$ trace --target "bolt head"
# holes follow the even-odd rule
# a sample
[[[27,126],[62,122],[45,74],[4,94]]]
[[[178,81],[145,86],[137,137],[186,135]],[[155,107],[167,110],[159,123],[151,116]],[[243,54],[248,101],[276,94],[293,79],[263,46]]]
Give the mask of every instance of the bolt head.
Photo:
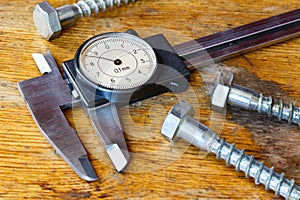
[[[45,39],[49,41],[50,40],[57,38],[60,34],[62,29],[59,18],[58,14],[55,8],[54,8],[47,2],[43,2],[38,4],[35,8],[33,12],[33,15],[34,23],[39,34]]]
[[[218,112],[222,112],[221,113],[226,109],[227,99],[230,91],[230,87],[232,84],[234,76],[232,72],[225,70],[223,70],[220,74],[218,78],[213,91],[211,95],[211,105],[212,109]]]
[[[187,103],[182,101],[175,105],[169,112],[164,122],[161,130],[161,134],[168,140],[174,143],[177,141],[178,137],[176,137],[177,132],[181,124],[182,120],[186,118],[188,116],[192,116],[194,115],[194,111],[193,106]]]
[[[226,108],[227,100],[230,90],[231,89],[227,86],[219,84],[217,84],[214,89],[211,95],[211,105],[212,109],[218,112],[224,112],[225,108]]]

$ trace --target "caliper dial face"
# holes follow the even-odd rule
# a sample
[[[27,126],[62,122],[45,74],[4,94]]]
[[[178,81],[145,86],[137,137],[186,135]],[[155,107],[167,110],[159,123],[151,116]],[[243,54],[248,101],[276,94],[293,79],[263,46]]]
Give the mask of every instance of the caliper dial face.
[[[155,54],[151,46],[139,37],[125,33],[108,33],[96,37],[87,42],[82,49],[79,55],[79,70],[88,80],[98,85],[106,88],[119,90],[126,89],[131,89],[139,86],[147,82],[151,78],[155,71],[157,66],[157,62]]]

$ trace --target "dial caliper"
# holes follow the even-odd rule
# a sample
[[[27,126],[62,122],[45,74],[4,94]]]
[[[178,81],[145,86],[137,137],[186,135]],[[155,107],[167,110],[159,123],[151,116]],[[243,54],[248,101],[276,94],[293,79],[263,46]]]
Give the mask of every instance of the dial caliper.
[[[73,60],[67,61],[62,64],[63,69],[69,80],[71,86],[79,95],[85,109],[91,121],[93,126],[101,139],[109,156],[117,171],[122,171],[128,163],[129,155],[118,116],[117,111],[118,106],[127,105],[168,91],[179,92],[186,90],[188,87],[188,80],[190,73],[180,57],[174,51],[163,35],[157,35],[142,39],[138,37],[136,32],[131,30],[124,33],[107,33],[96,36],[84,43],[78,50]]]
[[[170,91],[176,93],[185,91],[189,85],[188,81],[190,76],[191,66],[200,67],[212,60],[216,62],[262,47],[300,36],[300,9],[293,11],[232,29],[180,44],[173,47],[162,34],[155,35],[145,38],[140,38],[136,32],[131,30],[123,33],[105,33],[94,37],[88,40],[80,46],[73,59],[62,63],[64,75],[61,75],[54,60],[49,52],[45,55],[44,65],[49,65],[50,69],[47,74],[39,77],[19,82],[19,88],[35,120],[41,131],[56,151],[71,167],[81,178],[90,181],[96,180],[97,176],[87,156],[85,149],[75,131],[71,128],[62,112],[63,109],[71,108],[73,104],[80,103],[88,115],[95,130],[101,139],[106,151],[116,170],[121,173],[129,162],[130,157],[124,137],[118,114],[119,107]],[[206,51],[210,56],[202,54]]]

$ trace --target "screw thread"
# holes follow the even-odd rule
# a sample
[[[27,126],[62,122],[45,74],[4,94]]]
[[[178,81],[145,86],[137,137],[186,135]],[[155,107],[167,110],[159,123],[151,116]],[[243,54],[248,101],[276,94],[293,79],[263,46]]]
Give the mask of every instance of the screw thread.
[[[279,121],[284,120],[288,121],[289,124],[293,123],[298,124],[299,128],[300,126],[300,107],[294,107],[292,103],[291,103],[288,105],[284,104],[281,98],[278,103],[275,103],[272,97],[265,97],[261,94],[260,94],[258,106],[257,110],[259,113],[263,113],[268,115],[269,117],[273,116],[277,117]]]
[[[80,0],[74,5],[76,5],[80,8],[82,16],[86,16],[90,17],[92,13],[96,13],[95,14],[99,13],[99,10],[102,10],[104,13],[106,10],[108,6],[111,10],[115,5],[119,7],[122,4],[120,3],[127,4],[129,3],[127,2],[135,2],[135,0]]]
[[[247,178],[251,177],[255,179],[256,185],[261,184],[265,185],[266,190],[272,189],[275,193],[276,197],[280,195],[288,199],[295,199],[300,200],[300,187],[294,184],[294,180],[289,180],[284,177],[284,173],[280,174],[274,172],[274,167],[269,168],[265,166],[263,161],[259,162],[255,160],[253,156],[249,156],[243,152],[245,151],[235,148],[234,144],[229,144],[223,139],[216,138],[211,147],[211,151],[216,154],[217,159],[222,159],[226,161],[226,165],[232,165],[236,167],[236,171],[243,171]]]

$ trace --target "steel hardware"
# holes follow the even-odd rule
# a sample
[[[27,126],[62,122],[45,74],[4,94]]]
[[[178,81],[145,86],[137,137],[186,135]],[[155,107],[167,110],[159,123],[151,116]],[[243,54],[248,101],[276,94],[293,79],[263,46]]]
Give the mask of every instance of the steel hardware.
[[[287,199],[300,199],[300,187],[294,184],[294,180],[289,180],[284,177],[284,173],[279,174],[274,171],[274,167],[270,168],[266,167],[263,161],[259,162],[252,157],[244,153],[244,150],[239,150],[232,144],[227,143],[224,139],[219,138],[214,132],[204,125],[192,118],[194,114],[194,110],[192,106],[184,102],[180,102],[173,107],[169,112],[162,126],[161,133],[166,139],[174,143],[181,138],[199,148],[215,154],[218,159],[222,159],[226,161],[226,165],[231,165],[235,166],[236,171],[243,171],[247,178],[251,177],[255,179],[255,183],[265,185],[266,191],[270,189],[274,191],[276,196],[281,196]]]
[[[291,124],[292,123],[296,123],[300,128],[300,107],[294,107],[292,102],[288,105],[284,104],[281,99],[275,102],[272,97],[266,97],[256,91],[233,83],[234,73],[225,70],[221,72],[214,89],[211,95],[211,101],[212,109],[222,112],[226,107],[227,103],[232,106],[243,109],[248,110],[253,110],[259,113],[266,114],[270,117],[277,117],[278,121],[284,120]]]
[[[128,2],[135,2],[135,0],[81,0],[76,3],[71,5],[65,5],[58,8],[55,8],[46,1],[38,4],[35,8],[33,12],[33,17],[34,23],[39,34],[45,39],[49,41],[56,38],[60,36],[62,29],[64,29],[73,26],[77,22],[79,18],[87,17],[91,17],[92,13],[98,14],[100,11],[105,12],[108,8],[112,9],[115,5],[119,7],[122,4],[128,4]]]

